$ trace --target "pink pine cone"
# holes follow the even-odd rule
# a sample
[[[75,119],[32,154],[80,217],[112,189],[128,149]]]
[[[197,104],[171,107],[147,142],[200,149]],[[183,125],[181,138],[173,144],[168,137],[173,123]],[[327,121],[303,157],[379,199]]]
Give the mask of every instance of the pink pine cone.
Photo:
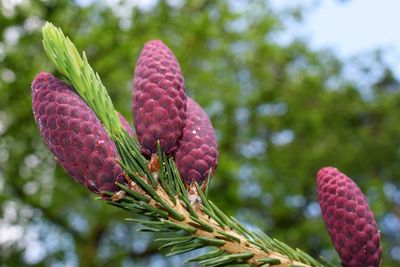
[[[207,115],[201,107],[192,99],[188,97],[187,100],[187,113],[186,124],[183,130],[183,134],[177,151],[175,155],[175,162],[182,178],[186,184],[190,184],[196,181],[200,184],[204,182],[210,172],[213,174],[218,162],[218,150],[217,143],[214,131],[210,121]]]
[[[317,175],[317,181],[318,199],[321,209],[323,218],[333,243],[345,267],[380,267],[382,250],[380,242],[380,234],[373,214],[369,207],[366,199],[360,189],[352,180],[335,168],[331,167],[325,167],[320,170]]]
[[[184,81],[180,67],[178,62],[171,50],[164,44],[161,41],[155,40],[146,43],[139,57],[134,76],[133,103],[133,109],[134,123],[139,142],[142,148],[142,153],[149,158],[152,154],[157,152],[157,141],[160,140],[161,149],[168,154],[173,154],[177,147],[177,142],[180,138],[182,134],[182,130],[185,124],[186,99]]]
[[[116,191],[115,181],[123,181],[122,170],[116,161],[118,155],[114,144],[108,135],[105,128],[95,114],[90,108],[77,94],[72,88],[62,81],[56,78],[49,73],[42,72],[37,75],[32,84],[32,102],[33,114],[42,136],[50,151],[54,154],[56,159],[62,166],[75,180],[83,185],[91,191],[98,194],[103,191]]]

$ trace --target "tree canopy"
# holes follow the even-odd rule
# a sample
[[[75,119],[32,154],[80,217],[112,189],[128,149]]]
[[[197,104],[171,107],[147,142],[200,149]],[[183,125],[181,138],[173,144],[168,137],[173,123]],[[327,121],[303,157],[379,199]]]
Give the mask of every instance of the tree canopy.
[[[143,44],[150,39],[161,39],[173,50],[181,65],[188,93],[206,109],[216,130],[219,146],[219,164],[208,195],[227,213],[235,216],[248,227],[256,227],[294,247],[298,247],[315,256],[322,255],[327,259],[337,258],[321,217],[316,194],[316,171],[325,166],[335,166],[354,179],[366,195],[380,227],[383,241],[383,266],[396,266],[400,260],[400,152],[400,122],[400,86],[390,67],[383,63],[379,52],[363,55],[370,61],[342,62],[330,51],[313,51],[304,40],[296,39],[284,44],[277,42],[276,35],[284,33],[284,21],[288,19],[298,20],[302,14],[301,8],[277,12],[265,0],[246,3],[239,1],[159,1],[146,5],[137,5],[127,1],[92,2],[59,0],[55,1],[2,1],[0,5],[0,231],[0,263],[7,266],[184,266],[185,256],[166,258],[153,242],[154,234],[135,232],[137,225],[124,219],[127,214],[103,203],[72,180],[54,160],[42,141],[32,115],[30,83],[40,70],[57,73],[44,53],[40,29],[45,21],[50,21],[61,28],[87,56],[90,63],[101,77],[117,109],[131,122],[131,90],[134,67]],[[368,80],[375,67],[382,71],[376,80],[364,86],[346,79],[344,73],[347,64],[360,71],[357,79]]]

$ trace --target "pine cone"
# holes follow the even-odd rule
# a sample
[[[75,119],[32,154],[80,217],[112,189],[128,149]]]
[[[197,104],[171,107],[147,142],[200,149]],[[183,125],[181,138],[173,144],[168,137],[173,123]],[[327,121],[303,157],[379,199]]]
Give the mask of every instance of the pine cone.
[[[91,191],[98,194],[103,191],[118,191],[114,183],[116,180],[123,182],[123,173],[121,167],[117,164],[116,159],[118,155],[114,144],[108,135],[105,128],[95,114],[85,102],[81,99],[75,91],[64,82],[56,78],[49,73],[42,72],[37,75],[32,84],[32,102],[33,114],[42,136],[50,151],[54,154],[56,159],[61,165],[75,180],[83,185]]]
[[[373,214],[369,207],[366,199],[358,186],[348,177],[332,167],[325,167],[318,172],[317,177],[318,198],[322,213],[323,218],[333,243],[345,267],[378,267],[381,262],[381,257],[382,249],[380,243],[380,234]]]
[[[146,43],[140,55],[135,71],[134,79],[133,107],[134,123],[139,142],[142,148],[142,153],[149,159],[152,154],[157,152],[157,142],[159,139],[162,151],[169,155],[173,154],[177,147],[177,142],[180,138],[182,134],[182,130],[185,124],[186,99],[184,81],[180,67],[178,62],[171,50],[164,44],[160,41],[157,40]]]
[[[200,184],[204,182],[211,169],[211,174],[213,174],[218,162],[218,150],[217,143],[214,131],[210,121],[207,115],[201,107],[192,99],[188,97],[187,102],[186,122],[181,140],[179,142],[179,146],[175,156],[175,161],[181,176],[185,183],[189,185],[196,181]]]

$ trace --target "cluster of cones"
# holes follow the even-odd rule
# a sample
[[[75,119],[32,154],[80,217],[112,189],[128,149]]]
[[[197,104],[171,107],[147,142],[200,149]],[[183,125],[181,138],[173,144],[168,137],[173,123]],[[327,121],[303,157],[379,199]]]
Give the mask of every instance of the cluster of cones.
[[[133,84],[132,107],[137,138],[141,146],[142,154],[149,159],[157,152],[157,143],[160,142],[161,150],[169,156],[174,157],[177,167],[183,180],[188,186],[196,182],[202,186],[209,175],[213,174],[218,162],[218,152],[215,134],[208,116],[200,106],[191,98],[186,96],[183,76],[178,62],[170,49],[159,40],[146,43],[139,57],[134,76]],[[73,178],[94,193],[99,194],[103,191],[117,191],[116,181],[123,182],[123,171],[116,161],[119,156],[116,148],[103,125],[92,110],[71,86],[55,77],[51,74],[42,72],[37,75],[32,84],[32,104],[34,116],[42,136],[50,151],[54,154],[56,159]],[[135,134],[124,117],[118,114],[122,125],[133,138]]]
[[[195,182],[205,185],[208,176],[213,174],[218,162],[218,149],[214,131],[207,115],[195,101],[186,95],[183,76],[178,62],[171,50],[159,40],[146,43],[139,57],[135,71],[133,85],[132,107],[136,135],[141,146],[141,152],[148,159],[157,152],[158,141],[163,152],[174,158],[182,179],[188,187]],[[123,171],[116,161],[119,155],[105,128],[92,110],[80,97],[72,87],[48,73],[41,72],[37,75],[32,84],[32,104],[34,116],[44,141],[57,160],[74,179],[96,194],[106,191],[117,191],[116,181],[123,182]],[[334,168],[328,167],[320,170],[317,175],[318,197],[323,217],[332,240],[344,266],[349,267],[378,267],[381,262],[381,252],[380,235],[376,222],[364,196],[358,186],[349,178]],[[127,121],[119,114],[121,123],[131,136],[136,136]]]

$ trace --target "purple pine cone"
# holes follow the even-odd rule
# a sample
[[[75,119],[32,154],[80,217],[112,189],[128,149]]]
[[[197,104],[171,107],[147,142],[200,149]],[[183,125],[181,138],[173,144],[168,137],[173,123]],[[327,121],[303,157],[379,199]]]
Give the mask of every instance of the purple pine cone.
[[[369,207],[366,199],[358,186],[348,177],[332,167],[325,167],[320,170],[317,175],[317,181],[318,199],[321,209],[323,218],[333,243],[345,267],[380,267],[382,250],[380,242],[380,234],[373,214]]]
[[[114,144],[108,135],[105,128],[95,114],[86,103],[82,100],[74,90],[62,81],[56,78],[49,73],[42,72],[37,75],[32,84],[32,105],[34,117],[39,128],[41,134],[50,151],[54,154],[56,159],[62,166],[75,180],[83,185],[91,191],[98,194],[103,191],[116,191],[118,190],[114,183],[117,180],[123,183],[123,171],[116,161],[118,155]]]
[[[218,150],[217,143],[214,131],[210,121],[207,115],[201,107],[192,99],[188,97],[187,102],[186,122],[181,140],[179,142],[179,146],[175,156],[175,161],[181,176],[185,183],[189,185],[196,181],[201,185],[205,180],[211,170],[211,174],[213,174],[217,166],[218,160]]]
[[[161,41],[155,40],[146,43],[141,53],[135,70],[133,95],[132,99],[133,107],[134,124],[139,142],[142,148],[142,153],[149,158],[152,154],[157,152],[157,141],[160,140],[161,149],[167,154],[173,154],[177,147],[177,142],[180,138],[182,134],[182,130],[185,124],[186,99],[184,81],[180,67],[178,62],[171,50],[164,44]]]

